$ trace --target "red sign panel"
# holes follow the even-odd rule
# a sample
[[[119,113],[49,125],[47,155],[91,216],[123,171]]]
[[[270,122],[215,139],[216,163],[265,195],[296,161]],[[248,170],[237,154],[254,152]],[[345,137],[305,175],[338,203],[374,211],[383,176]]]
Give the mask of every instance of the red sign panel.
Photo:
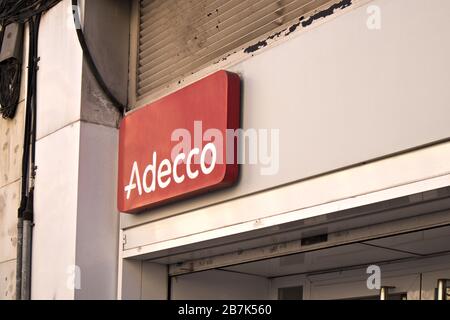
[[[226,138],[228,134],[239,128],[240,120],[240,80],[238,75],[224,71],[220,71],[201,80],[132,113],[126,116],[121,122],[119,136],[118,208],[120,212],[133,213],[197,194],[232,185],[238,179],[238,164],[236,160],[236,146],[233,139]]]

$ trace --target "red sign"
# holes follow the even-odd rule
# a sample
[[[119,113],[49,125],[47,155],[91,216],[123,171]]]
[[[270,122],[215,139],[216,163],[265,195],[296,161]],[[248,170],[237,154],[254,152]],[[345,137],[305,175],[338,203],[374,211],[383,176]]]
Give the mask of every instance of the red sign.
[[[236,160],[236,140],[227,138],[227,134],[239,128],[240,120],[240,80],[238,75],[224,71],[220,71],[174,93],[129,114],[121,122],[119,136],[118,208],[120,212],[133,213],[197,194],[232,185],[238,179],[238,164]]]

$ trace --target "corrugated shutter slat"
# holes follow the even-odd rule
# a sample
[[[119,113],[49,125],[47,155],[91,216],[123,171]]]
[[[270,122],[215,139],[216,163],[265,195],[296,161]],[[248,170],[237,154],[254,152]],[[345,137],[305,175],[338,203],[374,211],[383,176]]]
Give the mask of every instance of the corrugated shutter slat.
[[[184,76],[198,70],[231,51],[238,49],[243,45],[332,1],[328,0],[140,0],[140,25],[137,76],[137,97],[141,98],[156,89],[175,81]]]

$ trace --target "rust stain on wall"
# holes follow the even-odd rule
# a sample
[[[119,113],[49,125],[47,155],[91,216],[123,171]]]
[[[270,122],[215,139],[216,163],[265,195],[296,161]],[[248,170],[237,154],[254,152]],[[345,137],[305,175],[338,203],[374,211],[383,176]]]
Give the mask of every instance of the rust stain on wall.
[[[334,4],[329,7],[314,14],[308,17],[307,19],[303,16],[299,18],[297,23],[294,24],[289,27],[275,33],[267,37],[266,39],[258,41],[257,43],[251,45],[244,49],[244,52],[250,54],[263,48],[267,46],[269,40],[272,40],[281,36],[288,36],[295,31],[300,27],[306,28],[311,25],[317,20],[328,17],[333,14],[338,10],[344,9],[348,7],[352,4],[352,0],[343,0]]]

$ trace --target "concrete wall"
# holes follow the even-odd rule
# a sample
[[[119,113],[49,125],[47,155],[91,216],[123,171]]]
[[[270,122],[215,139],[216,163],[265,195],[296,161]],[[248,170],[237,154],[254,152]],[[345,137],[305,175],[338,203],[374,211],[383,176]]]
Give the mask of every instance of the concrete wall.
[[[70,1],[64,0],[42,18],[40,49],[41,60],[39,78],[37,163],[38,167],[36,186],[36,225],[34,231],[32,279],[32,299],[113,299],[117,295],[118,216],[115,207],[116,198],[117,136],[116,126],[119,115],[105,100],[83,60],[82,52],[74,29]],[[104,78],[113,80],[109,84],[115,93],[126,99],[127,86],[128,48],[128,12],[123,1],[91,1],[83,3],[84,31],[95,60],[100,62],[100,70]],[[98,38],[101,33],[104,37]]]
[[[32,299],[74,299],[74,289],[72,283],[72,268],[76,267],[75,253],[76,247],[78,180],[79,156],[80,122],[75,122],[37,141],[36,161],[38,168],[36,180],[35,199],[35,226],[33,232],[32,263]]]
[[[115,203],[116,185],[111,178],[116,176],[117,166],[117,130],[114,128],[81,122],[80,137],[78,191],[76,233],[76,265],[80,267],[81,275],[81,288],[75,292],[75,299],[115,299],[117,287],[117,265],[119,218]]]
[[[76,265],[75,259],[77,210],[80,137],[80,115],[82,67],[82,54],[74,31],[70,1],[64,0],[43,16],[40,29],[39,55],[41,59],[38,75],[38,114],[36,155],[37,171],[35,195],[35,226],[33,232],[32,281],[32,299],[74,299],[74,289],[71,283],[71,268]]]
[[[26,78],[22,77],[21,89],[18,108],[14,119],[10,120],[0,118],[0,300],[7,299],[14,299],[15,295],[15,289],[17,237],[17,220],[18,208],[20,204],[21,184],[21,171],[23,146],[25,97],[26,95]],[[24,49],[24,54],[23,61],[27,61],[27,53]],[[22,69],[22,73],[26,75],[26,63]],[[24,41],[27,41],[28,37],[26,35]]]
[[[17,231],[17,210],[20,204],[21,178],[21,157],[23,148],[24,102],[21,102],[17,114],[14,120],[10,120],[0,119],[0,146],[1,150],[0,157],[0,299],[12,299],[15,295],[15,282]]]
[[[75,292],[75,299],[115,299],[117,295],[117,268],[119,237],[119,215],[116,208],[116,194],[118,142],[118,133],[117,128],[120,114],[100,89],[88,66],[84,63],[82,67],[81,96],[81,115],[78,194],[76,245],[76,262],[81,272],[81,288]],[[122,103],[126,104],[128,89],[128,76],[130,9],[130,1],[114,0],[85,1],[84,30],[86,39],[99,71],[112,92]]]
[[[84,27],[85,37],[98,69],[108,87],[117,99],[125,105],[127,104],[128,90],[128,83],[130,20],[130,5],[131,1],[115,0],[86,1]],[[89,69],[86,63],[83,67],[82,96],[81,119],[86,122],[113,127],[117,127],[120,116],[116,109],[106,97],[98,86]]]

